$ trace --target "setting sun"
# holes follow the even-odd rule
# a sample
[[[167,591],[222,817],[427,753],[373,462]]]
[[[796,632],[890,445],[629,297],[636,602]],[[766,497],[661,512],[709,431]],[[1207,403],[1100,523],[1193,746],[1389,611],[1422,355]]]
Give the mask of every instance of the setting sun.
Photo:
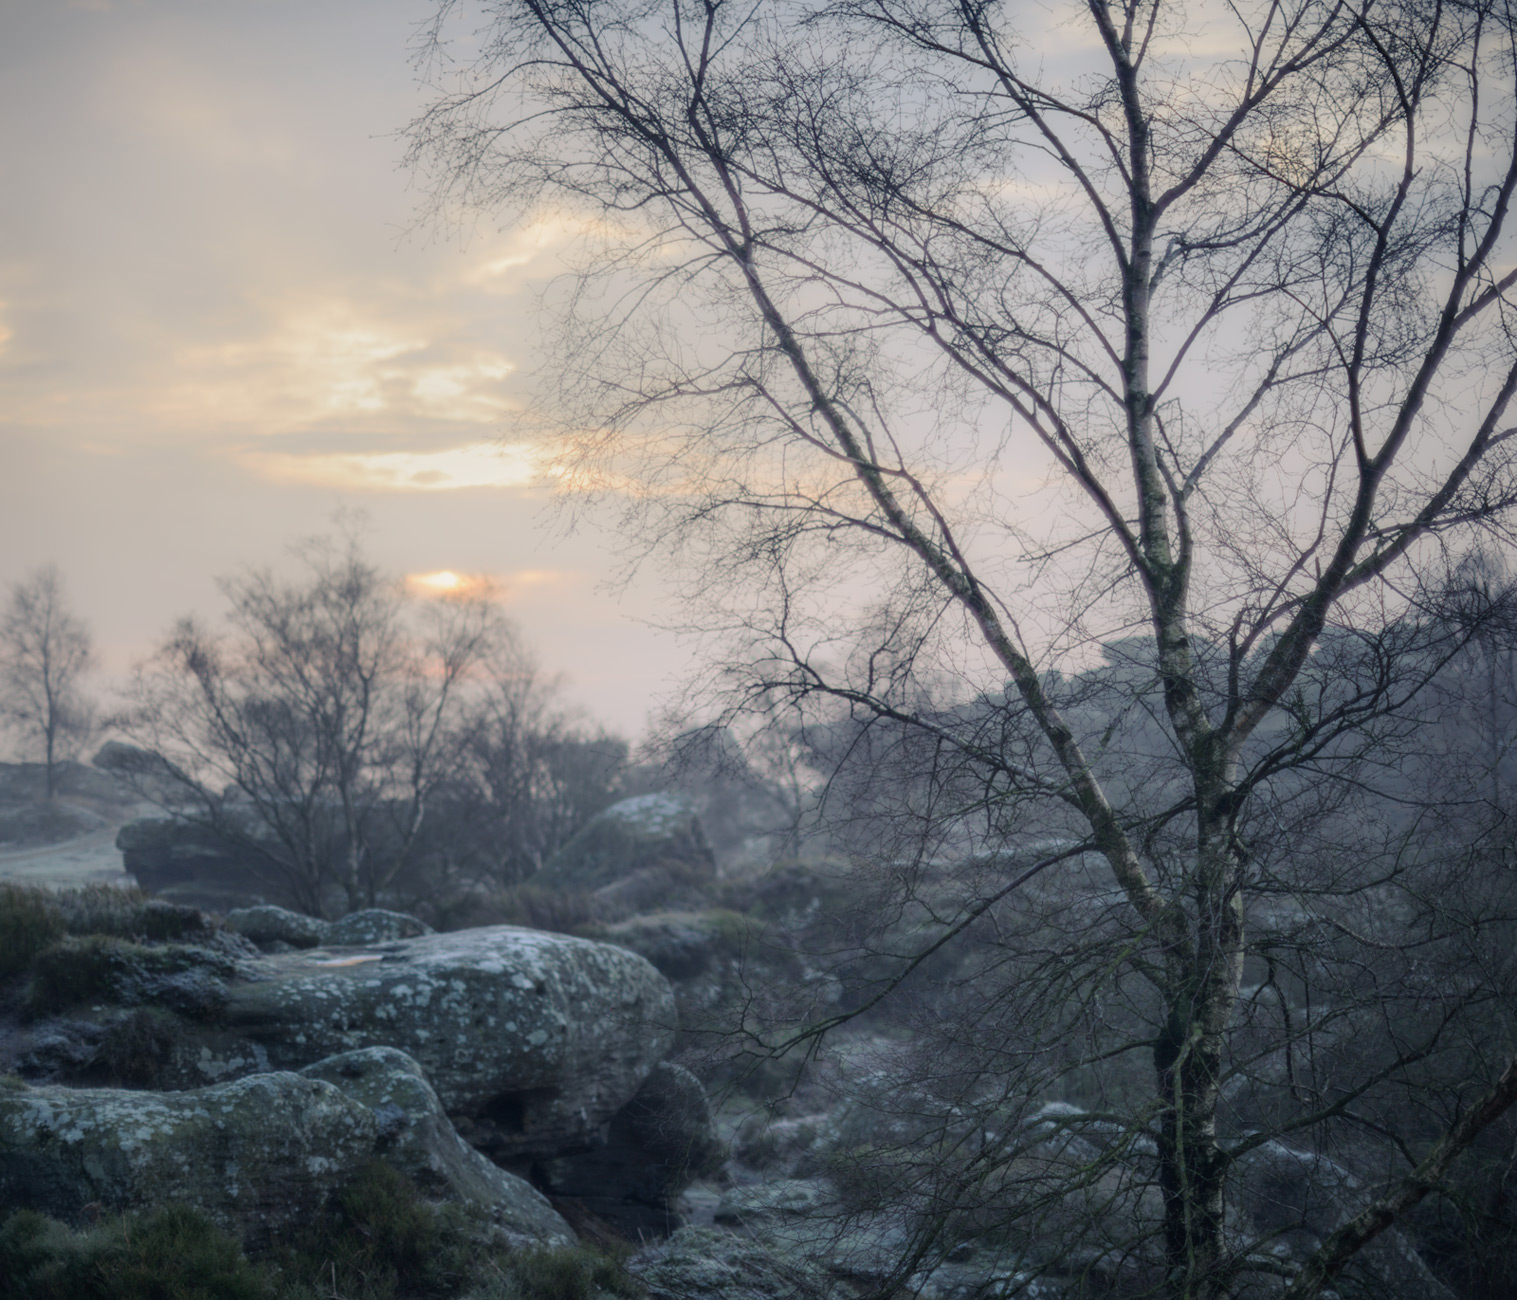
[[[461,574],[452,570],[444,569],[426,573],[406,575],[406,587],[414,594],[427,597],[468,596],[485,596],[491,594],[497,585],[486,575],[472,574]]]

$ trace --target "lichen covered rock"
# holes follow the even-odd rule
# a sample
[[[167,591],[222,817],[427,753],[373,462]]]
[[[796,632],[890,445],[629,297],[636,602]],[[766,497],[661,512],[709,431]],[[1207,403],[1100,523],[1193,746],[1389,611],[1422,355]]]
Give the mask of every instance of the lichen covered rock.
[[[245,937],[258,946],[286,944],[294,948],[313,948],[321,942],[325,923],[320,919],[271,904],[260,904],[252,906],[234,909],[226,914],[224,925],[227,930]]]
[[[175,1093],[53,1087],[0,1089],[0,1206],[26,1206],[77,1225],[95,1214],[152,1208],[172,1201],[189,1203],[258,1248],[310,1219],[368,1161],[378,1156],[419,1181],[428,1195],[465,1202],[520,1239],[559,1245],[573,1239],[566,1226],[532,1187],[491,1166],[458,1139],[416,1065],[396,1051],[379,1051],[327,1062],[303,1074],[279,1072],[257,1074],[213,1087]]]
[[[380,908],[371,908],[349,914],[339,920],[324,924],[319,941],[326,946],[343,946],[373,944],[417,937],[433,933],[432,927],[410,915]]]
[[[225,917],[224,927],[263,948],[283,951],[282,945],[297,949],[325,946],[347,946],[380,943],[432,934],[431,926],[408,914],[377,908],[354,912],[337,921],[331,922],[269,904],[232,909]]]
[[[670,986],[647,962],[628,951],[589,941],[508,927],[490,927],[357,948],[314,949],[263,958],[259,981],[231,985],[217,1025],[196,1025],[181,1058],[182,1083],[200,1083],[258,1069],[298,1069],[335,1054],[375,1046],[395,1046],[415,1058],[467,1140],[496,1159],[555,1154],[598,1141],[600,1128],[625,1106],[672,1045],[675,1014]]]
[[[572,1244],[573,1235],[542,1194],[525,1181],[501,1169],[462,1140],[418,1064],[404,1053],[392,1048],[367,1048],[329,1058],[301,1070],[302,1077],[327,1081],[377,1116],[382,1136],[381,1152],[383,1160],[406,1176],[425,1197],[462,1202],[488,1211],[496,1223],[514,1235],[543,1244]]]

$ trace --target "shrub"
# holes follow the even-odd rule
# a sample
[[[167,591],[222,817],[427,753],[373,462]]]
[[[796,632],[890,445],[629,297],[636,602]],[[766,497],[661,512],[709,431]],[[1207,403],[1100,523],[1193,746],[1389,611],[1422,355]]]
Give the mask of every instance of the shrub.
[[[62,937],[65,927],[62,914],[45,891],[11,884],[0,884],[0,978],[9,978],[24,972],[38,954]]]
[[[122,948],[135,947],[103,936],[91,936],[80,940],[66,938],[37,954],[33,961],[33,974],[28,999],[29,1008],[34,1015],[48,1014],[92,999],[108,997],[113,987],[113,973],[123,960]]]
[[[173,940],[207,927],[207,918],[196,909],[148,899],[140,890],[101,885],[53,891],[7,883],[0,885],[0,980],[24,973],[38,955],[66,936],[108,936],[122,939]]]
[[[455,1295],[470,1271],[471,1242],[460,1212],[447,1208],[439,1210],[424,1202],[406,1177],[379,1160],[370,1161],[338,1195],[326,1214],[296,1239],[279,1260],[295,1296],[310,1287],[322,1295],[339,1294],[347,1300],[394,1300],[399,1296],[421,1300],[438,1300]]]
[[[137,1008],[108,1027],[96,1059],[112,1083],[132,1087],[149,1087],[157,1083],[163,1066],[184,1038],[184,1031],[178,1018],[166,1010],[151,1006]]]
[[[195,908],[151,899],[139,889],[95,884],[56,892],[53,900],[62,915],[68,933],[75,935],[108,935],[120,938],[163,941],[183,938],[187,934],[207,928],[209,919]]]
[[[77,1232],[30,1210],[15,1211],[0,1227],[0,1277],[7,1278],[7,1300],[275,1300],[276,1294],[266,1272],[245,1259],[236,1240],[190,1206],[170,1205],[147,1214],[125,1216],[93,1229]]]
[[[500,891],[478,905],[476,915],[490,918],[486,920],[473,920],[473,924],[506,924],[539,930],[574,935],[601,919],[601,909],[591,894],[525,883]]]

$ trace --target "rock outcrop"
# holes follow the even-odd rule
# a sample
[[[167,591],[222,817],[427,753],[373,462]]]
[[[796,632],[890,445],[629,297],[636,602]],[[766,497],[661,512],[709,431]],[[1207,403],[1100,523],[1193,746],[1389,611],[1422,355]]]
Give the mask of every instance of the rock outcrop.
[[[114,842],[122,854],[123,866],[145,890],[178,901],[219,911],[263,901],[269,894],[270,882],[263,857],[241,842],[256,843],[259,827],[248,817],[245,835],[236,840],[194,823],[171,817],[140,817],[123,825]]]
[[[668,984],[644,959],[609,945],[510,927],[491,927],[351,948],[321,948],[263,957],[256,982],[230,984],[216,1024],[189,1025],[167,1076],[187,1085],[260,1070],[300,1068],[334,1054],[372,1046],[395,1046],[415,1058],[467,1140],[496,1159],[525,1160],[598,1145],[602,1127],[629,1101],[673,1043],[675,1009]]]
[[[261,904],[233,909],[226,914],[224,924],[228,931],[241,935],[262,949],[277,951],[310,948],[320,944],[327,923],[318,918],[271,904]]]
[[[605,1144],[583,1154],[542,1162],[537,1166],[539,1179],[556,1195],[570,1197],[632,1239],[666,1235],[680,1225],[673,1202],[691,1179],[712,1173],[721,1165],[722,1149],[715,1137],[714,1119],[703,1087],[690,1072],[668,1061],[657,1064],[631,1101],[610,1121]]]
[[[302,1072],[265,1072],[215,1086],[177,1093],[13,1086],[0,1090],[0,1205],[24,1205],[77,1225],[94,1214],[152,1208],[174,1200],[192,1204],[256,1249],[305,1222],[369,1161],[380,1157],[413,1179],[427,1196],[463,1202],[518,1240],[560,1245],[573,1239],[568,1227],[531,1186],[490,1164],[460,1140],[416,1063],[395,1050],[369,1049],[323,1061]]]
[[[244,937],[262,949],[275,952],[313,947],[373,944],[417,937],[433,933],[431,926],[408,914],[376,908],[351,913],[337,921],[330,922],[270,904],[262,904],[232,910],[225,916],[225,929]]]
[[[592,893],[604,901],[630,912],[660,905],[678,897],[686,899],[715,881],[715,857],[691,802],[666,792],[627,798],[596,814],[533,878],[533,883],[552,888]]]

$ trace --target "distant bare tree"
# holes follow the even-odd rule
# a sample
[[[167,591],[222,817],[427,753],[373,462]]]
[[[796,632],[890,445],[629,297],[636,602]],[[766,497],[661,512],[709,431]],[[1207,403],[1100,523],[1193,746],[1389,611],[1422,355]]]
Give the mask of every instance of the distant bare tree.
[[[58,763],[76,753],[94,730],[94,709],[80,689],[82,676],[93,666],[93,653],[88,626],[69,609],[58,570],[49,564],[11,587],[9,601],[0,617],[0,722],[19,735],[27,749],[36,746],[45,764],[47,798],[55,797]]]
[[[410,602],[398,583],[374,568],[350,537],[344,544],[320,539],[296,548],[301,575],[292,581],[260,568],[222,581],[229,608],[227,631],[217,633],[195,619],[184,619],[136,677],[125,727],[134,740],[164,761],[151,767],[153,789],[168,794],[175,815],[245,848],[288,897],[318,913],[330,887],[340,888],[351,908],[372,903],[407,865],[435,799],[457,775],[469,685],[497,653],[507,634],[496,608],[484,599]]]
[[[486,846],[478,876],[496,885],[515,885],[531,877],[588,819],[615,799],[629,759],[627,742],[602,730],[581,724],[558,705],[554,682],[543,677],[525,654],[516,650],[494,665],[493,681],[472,701],[454,794],[461,811],[475,824],[477,839]]]

